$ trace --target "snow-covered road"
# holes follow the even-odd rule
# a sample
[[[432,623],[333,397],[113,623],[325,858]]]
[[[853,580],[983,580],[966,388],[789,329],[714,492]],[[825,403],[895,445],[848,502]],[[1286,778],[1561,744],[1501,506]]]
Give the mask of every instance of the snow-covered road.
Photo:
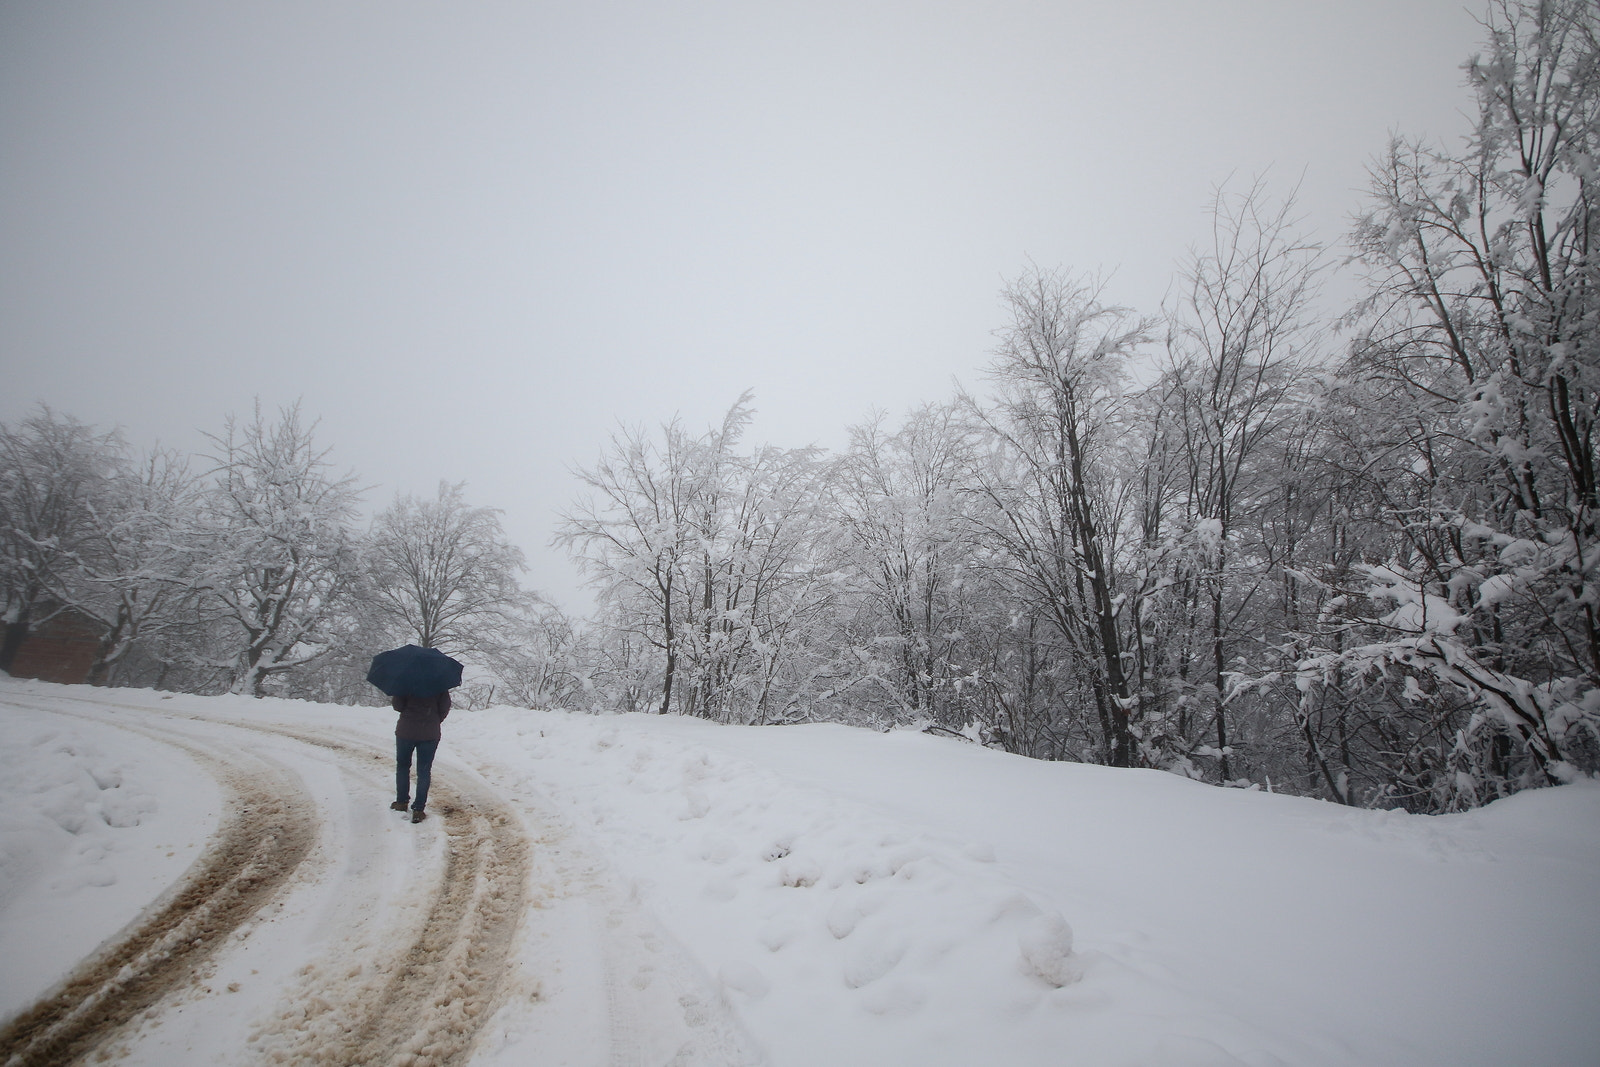
[[[391,810],[393,715],[384,710],[0,680],[0,1048],[0,1066],[110,1060],[135,1064],[470,1064],[474,1067],[911,1067],[1369,1067],[1374,1064],[1563,1066],[1595,1061],[1600,1019],[1588,1006],[1600,981],[1600,783],[1531,791],[1462,815],[1428,818],[1199,785],[1161,772],[1041,763],[911,731],[880,734],[828,725],[747,729],[659,716],[601,717],[500,708],[451,716],[424,824]]]
[[[165,850],[172,885],[150,900],[151,876],[121,890],[113,873],[149,851],[111,826],[76,828],[100,836],[100,874],[62,893],[61,871],[30,871],[26,835],[9,826],[6,855],[14,895],[0,931],[7,1013],[42,998],[0,1030],[0,1060],[9,1065],[67,1063],[102,1054],[130,1064],[277,1063],[442,1065],[494,1061],[528,1039],[538,1042],[538,1062],[653,1063],[690,1048],[706,1063],[756,1060],[692,967],[677,963],[643,914],[607,881],[606,868],[528,804],[509,805],[494,786],[459,763],[441,762],[427,822],[416,827],[383,804],[392,787],[393,753],[358,731],[314,731],[282,723],[221,721],[62,689],[4,693],[11,725],[34,727],[33,747],[100,760],[107,791],[122,789],[130,761],[141,780],[188,800],[210,798],[205,811],[186,811],[199,850]],[[550,974],[560,974],[565,1011],[540,1011]],[[82,919],[92,932],[65,942],[36,934],[70,929]],[[84,799],[67,784],[64,811],[81,815]],[[135,762],[114,757],[132,743],[141,749]],[[33,858],[50,863],[47,842]]]
[[[119,727],[188,757],[195,770],[209,775],[221,793],[216,833],[185,873],[128,927],[86,958],[55,990],[14,1021],[0,1036],[0,1043],[21,1063],[67,1062],[101,1044],[105,1037],[155,1006],[209,967],[217,951],[266,906],[303,864],[316,840],[316,805],[291,772],[261,756],[231,750],[214,736],[168,727],[156,716],[139,727]],[[97,722],[94,704],[62,715],[90,734]],[[42,930],[59,930],[77,916],[61,916],[57,923],[42,923]],[[48,707],[23,704],[28,711],[49,711]],[[22,981],[27,972],[7,970]]]

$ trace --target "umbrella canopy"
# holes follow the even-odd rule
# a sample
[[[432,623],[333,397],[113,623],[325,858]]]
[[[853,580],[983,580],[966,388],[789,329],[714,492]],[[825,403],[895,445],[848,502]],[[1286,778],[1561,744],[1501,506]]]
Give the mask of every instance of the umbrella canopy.
[[[435,649],[408,644],[402,647],[380,653],[373,658],[367,676],[369,682],[389,696],[426,696],[443,692],[461,685],[463,664]]]

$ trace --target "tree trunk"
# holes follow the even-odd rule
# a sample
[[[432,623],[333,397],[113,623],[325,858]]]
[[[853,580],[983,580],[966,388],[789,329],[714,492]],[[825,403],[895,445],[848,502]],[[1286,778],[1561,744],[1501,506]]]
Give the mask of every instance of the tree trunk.
[[[672,604],[673,571],[669,567],[665,580],[661,585],[663,593],[663,636],[666,659],[662,701],[659,714],[665,715],[670,711],[677,660],[677,653],[673,623]]]
[[[19,650],[29,633],[29,615],[25,611],[16,621],[5,624],[3,634],[0,638],[0,670],[10,671]]]
[[[1225,662],[1224,633],[1222,617],[1222,592],[1220,587],[1212,590],[1212,613],[1213,683],[1216,693],[1215,719],[1220,760],[1220,774],[1224,782],[1231,780],[1232,774],[1228,751],[1228,736],[1226,722],[1225,693]]]

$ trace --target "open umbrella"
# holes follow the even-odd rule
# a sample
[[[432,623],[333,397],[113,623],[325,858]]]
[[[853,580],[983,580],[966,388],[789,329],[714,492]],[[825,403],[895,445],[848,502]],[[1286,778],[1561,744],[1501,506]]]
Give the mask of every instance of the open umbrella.
[[[461,685],[463,664],[435,649],[408,644],[399,648],[380,653],[373,658],[367,676],[369,682],[389,696],[429,696]]]

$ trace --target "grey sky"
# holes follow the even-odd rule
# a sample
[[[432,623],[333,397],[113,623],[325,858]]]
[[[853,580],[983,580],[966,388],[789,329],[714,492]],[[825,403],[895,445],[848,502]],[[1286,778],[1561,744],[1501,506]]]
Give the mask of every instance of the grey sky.
[[[1394,131],[1456,137],[1469,102],[1458,70],[1480,33],[1460,0],[1147,0],[1130,2],[354,3],[2,2],[0,6],[0,419],[12,420],[41,400],[86,421],[194,451],[227,413],[303,400],[336,460],[374,486],[368,506],[464,478],[472,501],[505,509],[507,530],[531,557],[527,584],[582,607],[574,572],[546,541],[576,486],[569,468],[593,461],[618,423],[711,422],[747,387],[756,391],[755,440],[839,446],[848,423],[949,395],[952,376],[975,382],[999,321],[998,288],[1028,263],[1112,272],[1111,297],[1154,313],[1178,257],[1202,235],[1212,187],[1264,171],[1280,193],[1302,178],[1301,205],[1324,240],[1335,240],[1358,205],[1364,165]]]

